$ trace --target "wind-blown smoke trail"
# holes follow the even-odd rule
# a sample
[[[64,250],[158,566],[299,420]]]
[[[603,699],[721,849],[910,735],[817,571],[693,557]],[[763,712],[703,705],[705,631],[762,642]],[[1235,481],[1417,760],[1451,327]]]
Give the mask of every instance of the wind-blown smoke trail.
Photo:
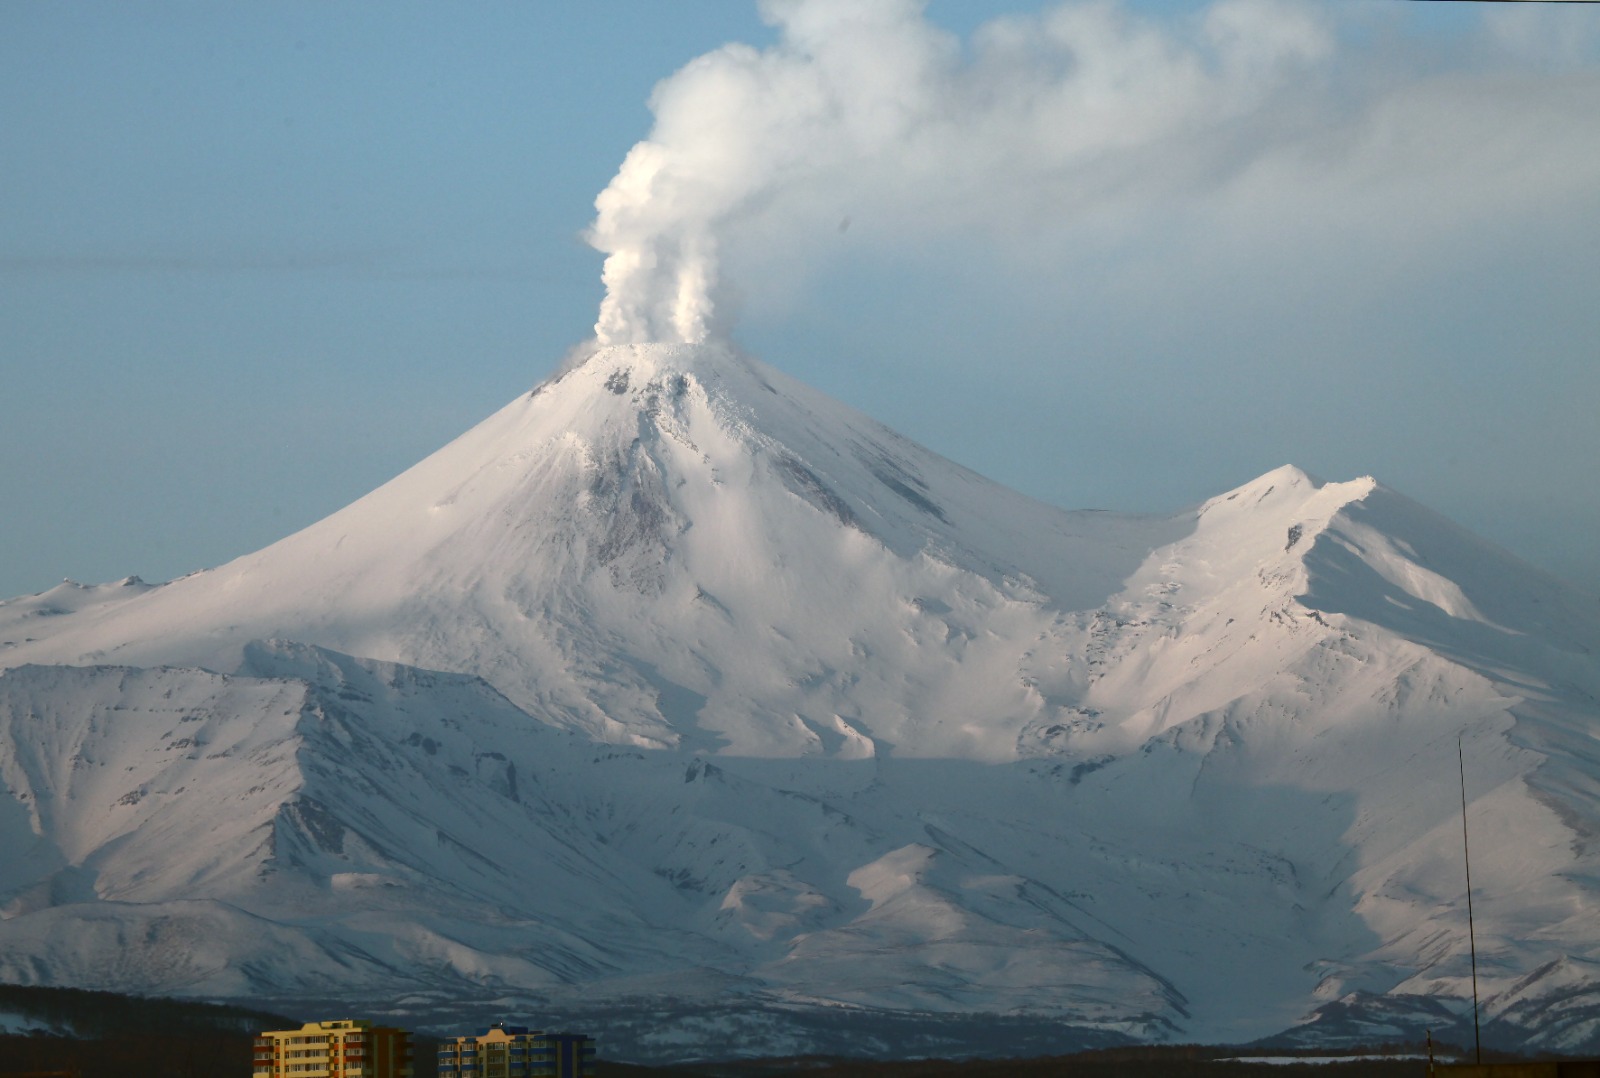
[[[801,263],[819,235],[837,234],[843,217],[913,237],[964,229],[999,236],[1028,236],[1060,229],[1062,220],[1117,220],[1162,199],[1170,203],[1233,183],[1237,202],[1253,206],[1263,183],[1268,197],[1332,182],[1360,190],[1373,164],[1347,153],[1348,171],[1335,177],[1306,145],[1307,133],[1333,130],[1342,95],[1328,91],[1340,50],[1327,8],[1278,0],[1218,0],[1202,10],[1161,21],[1136,16],[1110,0],[1073,3],[985,24],[966,42],[924,20],[922,0],[761,0],[761,16],[780,31],[778,41],[766,50],[731,43],[694,60],[655,87],[650,104],[656,119],[650,137],[634,146],[597,202],[589,242],[603,253],[606,293],[595,329],[599,343],[703,340],[726,323],[718,263],[741,240],[759,234],[768,258]],[[1358,86],[1349,100],[1371,96]]]

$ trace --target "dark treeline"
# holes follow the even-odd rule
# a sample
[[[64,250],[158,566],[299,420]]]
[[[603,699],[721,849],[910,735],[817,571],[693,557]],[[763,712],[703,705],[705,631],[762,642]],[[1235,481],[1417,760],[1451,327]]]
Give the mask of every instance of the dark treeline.
[[[1325,1078],[1422,1078],[1426,1065],[1416,1060],[1266,1066],[1211,1060],[1078,1061],[1067,1057],[1032,1060],[998,1060],[891,1062],[776,1060],[755,1064],[693,1064],[661,1068],[599,1061],[596,1078],[882,1078],[1043,1078],[1057,1076],[1092,1078],[1309,1078],[1316,1075]],[[69,1042],[55,1038],[0,1036],[0,1075],[34,1072],[65,1072],[80,1078],[250,1078],[250,1035],[219,1035],[209,1038],[193,1034],[176,1038],[145,1035],[94,1042]],[[419,1064],[431,1062],[419,1053]],[[427,1078],[419,1065],[417,1078]]]
[[[81,1036],[98,1037],[156,1031],[197,1032],[220,1030],[249,1031],[260,1028],[280,1028],[290,1020],[282,1016],[230,1005],[123,995],[118,993],[78,989],[0,984],[0,1010],[34,1019],[40,1026],[71,1031]]]
[[[80,1078],[250,1078],[252,1041],[257,1030],[298,1028],[300,1020],[241,1007],[125,996],[109,992],[0,985],[0,1012],[23,1015],[54,1033],[0,1035],[0,1076],[54,1071]],[[1237,1053],[1237,1049],[1180,1045],[1112,1048],[1046,1058],[1014,1060],[938,1060],[877,1062],[835,1059],[752,1060],[653,1067],[598,1061],[598,1078],[846,1078],[1142,1078],[1159,1075],[1168,1078],[1298,1078],[1315,1075],[1321,1078],[1421,1078],[1426,1064],[1416,1059],[1369,1060],[1352,1063],[1281,1064],[1269,1067],[1219,1058]],[[414,1041],[416,1078],[435,1078],[435,1038],[419,1036]]]
[[[250,1078],[252,1033],[215,1030],[167,1035],[151,1032],[124,1034],[89,1039],[41,1035],[0,1035],[0,1076],[43,1072],[66,1073],[78,1078]]]
[[[1221,1057],[1237,1054],[1237,1049],[1196,1046],[1155,1046],[1099,1050],[1064,1056],[1012,1060],[994,1059],[974,1060],[872,1061],[817,1059],[770,1060],[696,1064],[657,1068],[601,1063],[597,1078],[786,1078],[803,1075],[807,1078],[1075,1078],[1312,1078],[1355,1078],[1423,1078],[1427,1066],[1423,1060],[1398,1058],[1339,1063],[1264,1064],[1241,1062]]]
[[[297,1025],[282,1016],[240,1007],[67,988],[0,985],[0,1012],[22,1016],[53,1033],[0,1034],[0,1075],[35,1072],[65,1072],[84,1078],[248,1078],[251,1070],[251,1048],[255,1030]]]
[[[903,1061],[883,1062],[818,1059],[756,1060],[654,1067],[599,1061],[596,1078],[932,1078],[1155,1078],[1355,1078],[1422,1078],[1426,1064],[1414,1058],[1343,1063],[1260,1065],[1216,1059],[1219,1049],[1172,1047],[1094,1053],[1026,1060]],[[0,1036],[0,1076],[29,1072],[66,1072],[77,1078],[250,1078],[252,1031],[192,1030],[185,1032],[126,1032],[104,1038],[88,1039],[40,1035]],[[433,1039],[417,1038],[416,1078],[433,1078]],[[263,1024],[264,1029],[299,1025],[282,1020]]]

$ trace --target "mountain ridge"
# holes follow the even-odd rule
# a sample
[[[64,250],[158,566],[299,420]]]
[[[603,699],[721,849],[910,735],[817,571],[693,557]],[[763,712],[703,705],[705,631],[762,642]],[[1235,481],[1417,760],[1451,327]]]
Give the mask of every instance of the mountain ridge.
[[[1600,954],[1590,932],[1600,835],[1600,605],[1369,478],[1328,484],[1288,465],[1174,515],[1066,512],[1007,491],[748,357],[711,345],[601,348],[348,508],[250,556],[164,585],[67,586],[0,604],[0,849],[0,977],[273,1001],[295,992],[386,1007],[399,1020],[440,1020],[464,999],[506,997],[612,1023],[637,1058],[672,1056],[739,1027],[758,1053],[821,1043],[817,1015],[849,1010],[900,1051],[921,1051],[975,1016],[1029,1023],[1065,1047],[1125,1039],[1251,1040],[1280,1031],[1327,1043],[1463,1014],[1467,985],[1455,747],[1468,750],[1481,976],[1494,1037],[1552,1049],[1600,1044]],[[621,1016],[644,1002],[683,1024],[676,1035]],[[216,941],[187,963],[169,952],[187,932]]]

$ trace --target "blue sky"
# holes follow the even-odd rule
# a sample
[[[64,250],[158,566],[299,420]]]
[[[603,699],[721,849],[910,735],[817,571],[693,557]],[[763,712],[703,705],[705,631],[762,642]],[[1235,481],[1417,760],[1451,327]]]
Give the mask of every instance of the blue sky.
[[[909,104],[926,122],[951,92],[968,119],[937,117],[938,150],[874,145],[865,164],[831,143],[754,186],[719,222],[720,318],[747,349],[977,471],[1064,507],[1175,510],[1289,462],[1332,480],[1368,473],[1538,564],[1600,591],[1600,422],[1600,7],[1371,2],[1100,5],[1098,21],[1065,18],[1057,5],[932,2],[921,24],[887,0],[907,27],[954,47],[941,83]],[[652,125],[651,89],[698,56],[743,41],[803,72],[815,58],[749,3],[118,3],[0,4],[0,596],[136,573],[154,581],[225,561],[314,521],[397,473],[544,376],[595,324],[602,255],[584,242],[598,196]],[[1036,82],[1018,89],[993,58],[1008,26]],[[1034,109],[1050,155],[1010,133],[1008,110]],[[693,138],[759,137],[737,126]]]

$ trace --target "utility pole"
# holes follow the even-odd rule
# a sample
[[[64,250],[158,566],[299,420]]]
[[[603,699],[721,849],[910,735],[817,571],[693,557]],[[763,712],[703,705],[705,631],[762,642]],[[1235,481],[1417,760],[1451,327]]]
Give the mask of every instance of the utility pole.
[[[1475,1062],[1481,1065],[1481,1043],[1478,1007],[1478,990],[1476,970],[1475,932],[1471,891],[1470,858],[1467,834],[1467,804],[1464,771],[1464,752],[1462,746],[1462,738],[1458,734],[1458,765],[1460,772],[1464,863],[1466,874],[1467,900],[1469,919],[1469,943],[1471,959],[1475,1053]]]

